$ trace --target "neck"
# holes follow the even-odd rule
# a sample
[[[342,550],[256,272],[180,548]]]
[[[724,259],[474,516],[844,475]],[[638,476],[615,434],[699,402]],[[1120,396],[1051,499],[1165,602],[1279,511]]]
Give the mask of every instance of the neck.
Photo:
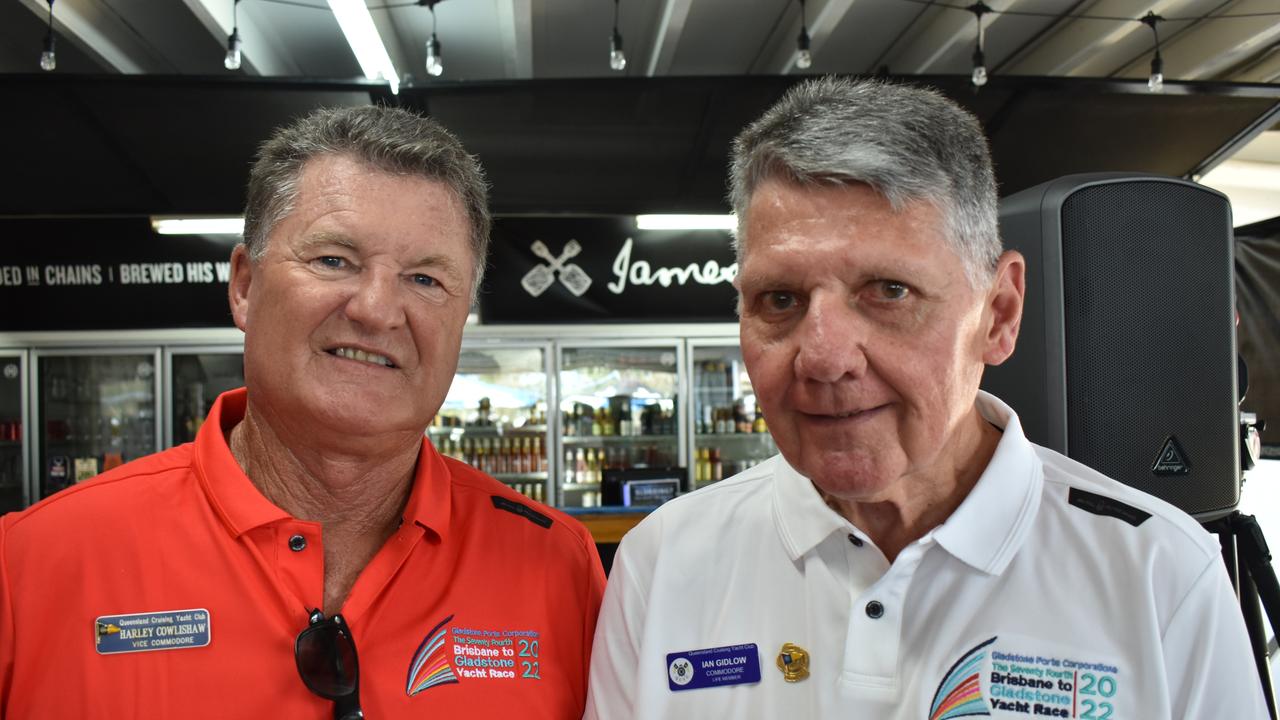
[[[985,421],[976,410],[967,418],[953,440],[957,451],[940,453],[951,460],[922,472],[905,476],[896,483],[885,498],[869,501],[852,501],[821,493],[829,506],[867,534],[891,563],[909,545],[945,521],[960,505],[974,487],[993,455],[1002,433]]]
[[[230,431],[229,442],[232,455],[255,487],[271,502],[297,519],[321,523],[325,563],[325,612],[338,611],[357,575],[398,527],[412,486],[421,439],[386,452],[360,454],[286,442],[269,423],[265,423],[250,401],[244,419]]]

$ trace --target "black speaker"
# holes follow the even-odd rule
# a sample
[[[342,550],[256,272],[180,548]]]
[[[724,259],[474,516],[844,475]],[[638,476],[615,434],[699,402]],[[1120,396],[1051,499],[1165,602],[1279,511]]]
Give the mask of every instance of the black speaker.
[[[1001,231],[1006,248],[1020,251],[1027,259],[1027,298],[1016,351],[1004,365],[986,368],[982,386],[1014,407],[1029,438],[1120,481],[1169,502],[1204,522],[1229,513],[1239,503],[1240,469],[1231,209],[1224,195],[1191,182],[1161,176],[1090,174],[1067,176],[1009,196],[1000,203]]]

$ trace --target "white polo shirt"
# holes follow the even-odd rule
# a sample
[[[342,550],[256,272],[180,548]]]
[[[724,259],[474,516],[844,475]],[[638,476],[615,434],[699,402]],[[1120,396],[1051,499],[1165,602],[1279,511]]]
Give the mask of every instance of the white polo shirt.
[[[974,715],[1008,718],[1062,717],[1089,720],[1136,720],[1267,717],[1259,679],[1216,539],[1180,510],[1026,440],[1015,414],[997,398],[982,393],[977,406],[988,421],[1005,428],[995,454],[972,491],[948,520],[903,550],[891,565],[863,532],[826,506],[813,485],[778,456],[735,477],[665,504],[625,537],[616,556],[596,631],[586,719],[846,718],[938,720]],[[801,665],[808,654],[808,676],[788,683],[781,668]],[[778,659],[785,642],[796,646],[786,660]]]

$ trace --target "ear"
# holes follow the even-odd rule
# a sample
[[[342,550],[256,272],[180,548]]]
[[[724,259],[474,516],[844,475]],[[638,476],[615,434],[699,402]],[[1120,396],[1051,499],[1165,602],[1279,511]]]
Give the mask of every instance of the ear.
[[[231,311],[235,324],[241,331],[246,330],[249,307],[250,289],[254,264],[249,256],[247,247],[244,243],[236,245],[231,256],[231,273],[229,287],[229,302]]]
[[[1006,251],[1001,256],[996,269],[994,280],[988,293],[986,310],[990,319],[986,337],[986,345],[983,358],[985,364],[998,365],[1004,362],[1014,351],[1019,331],[1024,303],[1026,263],[1022,255],[1016,251]]]

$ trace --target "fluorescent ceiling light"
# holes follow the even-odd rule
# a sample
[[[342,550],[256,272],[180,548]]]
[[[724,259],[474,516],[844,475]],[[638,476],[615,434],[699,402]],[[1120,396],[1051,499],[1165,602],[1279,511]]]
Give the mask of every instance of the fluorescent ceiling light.
[[[1280,163],[1260,162],[1236,160],[1226,160],[1200,178],[1200,183],[1216,189],[1220,186],[1236,188],[1272,191],[1280,191]]]
[[[366,78],[373,80],[382,80],[388,83],[393,94],[399,91],[399,74],[394,66],[375,26],[364,0],[328,0],[329,5]]]
[[[637,215],[635,219],[637,228],[643,230],[735,230],[737,226],[736,215],[663,215],[655,214],[653,215]]]
[[[151,221],[153,230],[157,233],[163,235],[242,235],[244,222],[242,217],[164,217],[154,216]]]

